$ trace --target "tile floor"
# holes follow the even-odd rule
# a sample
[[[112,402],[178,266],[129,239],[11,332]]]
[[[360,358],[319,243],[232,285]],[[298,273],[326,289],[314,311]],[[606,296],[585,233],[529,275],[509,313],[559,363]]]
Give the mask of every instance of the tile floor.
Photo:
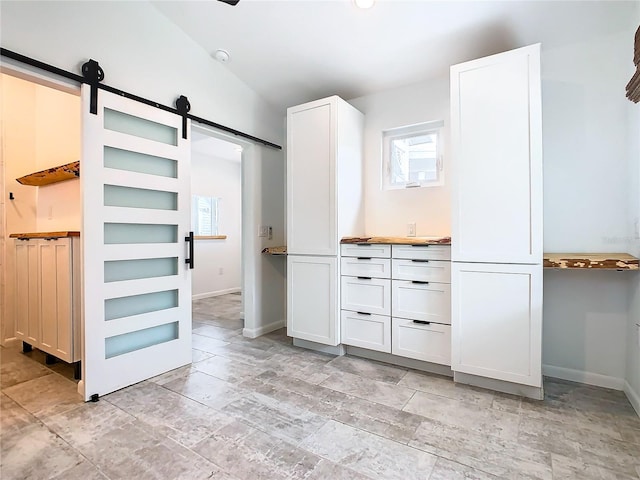
[[[194,364],[103,397],[98,403],[80,403],[70,369],[61,364],[46,367],[38,351],[26,356],[15,349],[1,349],[0,423],[2,428],[0,474],[2,480],[25,479],[187,479],[328,479],[536,479],[640,479],[640,422],[623,393],[550,379],[545,382],[546,400],[537,402],[454,384],[446,378],[352,357],[333,357],[295,348],[283,330],[250,341],[241,336],[240,295],[230,295],[194,302]]]

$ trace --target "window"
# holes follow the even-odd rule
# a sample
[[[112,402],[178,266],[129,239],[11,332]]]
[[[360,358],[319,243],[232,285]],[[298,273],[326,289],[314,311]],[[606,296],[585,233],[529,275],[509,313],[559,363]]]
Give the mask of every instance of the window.
[[[383,132],[383,189],[390,189],[433,186],[439,186],[443,184],[441,132],[444,121],[435,121],[387,130]]]
[[[219,235],[218,230],[218,210],[219,198],[194,195],[192,203],[192,226],[195,236],[215,236]]]

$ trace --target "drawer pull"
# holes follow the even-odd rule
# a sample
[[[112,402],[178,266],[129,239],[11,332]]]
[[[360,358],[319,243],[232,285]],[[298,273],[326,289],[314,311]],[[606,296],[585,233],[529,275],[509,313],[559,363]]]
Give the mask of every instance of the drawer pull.
[[[417,284],[429,284],[429,282],[427,281],[419,281],[415,280],[410,283]]]
[[[431,323],[432,322],[420,320],[413,320],[413,323],[424,325],[430,325]]]
[[[357,279],[364,280],[371,280],[372,278],[373,277],[368,277],[358,276]]]
[[[421,247],[425,248],[430,246],[430,244],[412,244],[411,247]]]
[[[368,243],[357,243],[356,245],[359,247],[369,247],[372,245]]]
[[[413,259],[410,261],[414,262],[419,263],[427,263],[431,260],[419,259]]]
[[[373,258],[371,257],[357,257],[357,260],[370,260]]]
[[[371,314],[372,313],[357,311],[359,312],[355,312],[360,315],[365,315],[370,316]]]

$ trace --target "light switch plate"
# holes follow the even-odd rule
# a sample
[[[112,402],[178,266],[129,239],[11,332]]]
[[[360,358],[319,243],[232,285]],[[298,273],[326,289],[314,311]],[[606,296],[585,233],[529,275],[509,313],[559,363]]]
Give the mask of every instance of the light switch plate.
[[[416,224],[415,222],[411,222],[407,224],[407,236],[411,237],[415,237],[416,235]]]
[[[259,230],[258,237],[267,237],[268,235],[269,227],[267,226],[261,226],[263,225],[259,226]]]

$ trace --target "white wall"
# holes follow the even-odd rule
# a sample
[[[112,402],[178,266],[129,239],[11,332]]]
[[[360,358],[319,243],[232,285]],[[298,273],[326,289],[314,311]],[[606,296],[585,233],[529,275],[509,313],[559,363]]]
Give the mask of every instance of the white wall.
[[[192,294],[195,299],[241,290],[241,269],[242,265],[241,250],[241,223],[242,219],[241,202],[241,165],[239,152],[237,161],[216,157],[214,151],[209,155],[193,152],[192,157],[192,167],[191,190],[192,195],[215,197],[219,198],[219,235],[226,235],[227,239],[204,239],[195,241],[195,267],[192,273]]]
[[[364,182],[365,204],[365,231],[367,235],[386,235],[407,236],[407,223],[415,222],[417,236],[434,235],[450,235],[450,184],[447,176],[449,161],[449,131],[450,106],[449,99],[449,75],[434,80],[378,93],[349,100],[349,102],[365,114],[365,144],[364,148],[365,176]],[[444,120],[444,186],[393,190],[381,190],[381,166],[382,130],[435,120]]]
[[[628,102],[624,97],[624,87],[632,73],[632,37],[626,33],[594,38],[588,42],[554,49],[542,49],[544,164],[544,250],[549,252],[628,252],[631,248],[631,227],[628,214],[630,153],[628,146]],[[625,376],[625,358],[628,317],[628,287],[634,273],[609,272],[545,271],[544,307],[543,358],[546,373],[622,388]]]
[[[105,72],[105,83],[171,106],[179,95],[186,95],[192,104],[191,113],[282,145],[284,141],[284,130],[281,115],[199,46],[147,2],[121,2],[116,5],[112,2],[48,2],[18,2],[2,1],[0,25],[3,47],[71,71],[79,72],[80,65],[89,58],[99,61]],[[260,241],[255,240],[258,224],[274,225],[274,238],[284,239],[284,213],[281,193],[284,189],[284,152],[256,146],[254,158],[263,158],[272,169],[263,169],[257,160],[248,167],[257,171],[246,173],[253,178],[253,190],[259,198],[254,205],[245,205],[254,219],[246,233],[252,239],[251,248],[246,250],[246,264],[251,267],[250,286],[256,303],[252,305],[252,314],[246,315],[245,325],[255,330],[284,318],[284,301],[281,294],[285,283],[283,271],[271,267],[269,259],[259,253]]]
[[[634,274],[630,282],[629,295],[629,314],[627,336],[626,380],[625,391],[640,416],[640,327],[636,326],[640,323],[640,272]],[[640,105],[627,102],[628,120],[628,142],[630,151],[629,164],[630,175],[629,216],[629,221],[632,227],[632,247],[629,252],[640,258],[640,133]],[[640,24],[640,4],[636,4],[636,24]]]
[[[13,233],[79,230],[80,223],[79,180],[71,180],[41,187],[20,185],[15,179],[22,176],[79,159],[80,143],[80,106],[79,97],[42,86],[2,73],[2,157],[4,165],[4,199],[12,191],[16,199],[5,202],[6,221],[3,232],[5,245],[6,267],[2,270],[6,287],[4,291],[6,308],[3,319],[1,343],[5,343],[15,336],[13,279],[15,275],[14,240],[8,237]]]

